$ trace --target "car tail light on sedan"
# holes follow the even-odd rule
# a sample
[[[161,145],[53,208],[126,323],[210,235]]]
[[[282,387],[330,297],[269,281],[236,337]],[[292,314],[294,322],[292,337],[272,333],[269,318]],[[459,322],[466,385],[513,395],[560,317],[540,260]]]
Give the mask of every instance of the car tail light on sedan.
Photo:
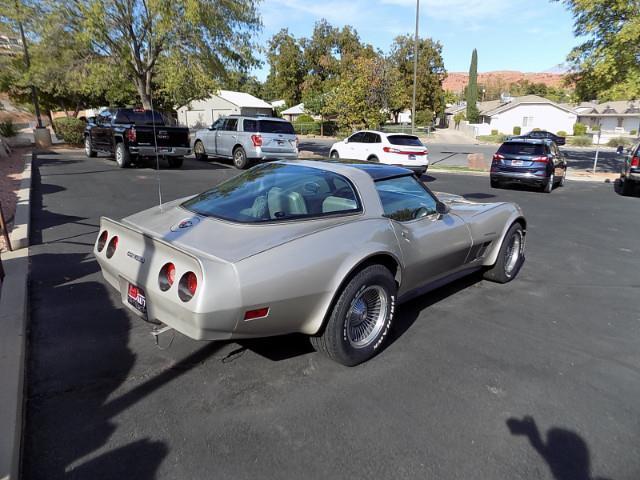
[[[159,288],[163,291],[167,291],[173,284],[175,280],[175,275],[176,271],[174,263],[169,262],[162,267],[159,274]]]
[[[500,154],[497,153],[493,155],[492,163],[496,163],[499,162],[504,159],[504,156]]]
[[[263,142],[262,136],[260,135],[251,135],[251,139],[254,147],[257,147],[262,146]]]
[[[100,235],[97,242],[97,251],[100,252],[103,250],[106,244],[108,238],[108,234],[107,230],[104,230]]]
[[[186,272],[181,278],[178,287],[178,294],[180,299],[184,302],[188,302],[196,294],[198,282],[195,273],[191,272]]]
[[[106,253],[106,257],[110,259],[111,258],[112,258],[117,248],[118,244],[118,236],[115,236],[111,238],[107,247]]]
[[[640,156],[634,156],[631,161],[631,167],[640,167]]]
[[[131,127],[133,128],[128,129],[126,135],[127,135],[127,139],[131,142],[136,142],[137,138],[137,133],[135,127]]]

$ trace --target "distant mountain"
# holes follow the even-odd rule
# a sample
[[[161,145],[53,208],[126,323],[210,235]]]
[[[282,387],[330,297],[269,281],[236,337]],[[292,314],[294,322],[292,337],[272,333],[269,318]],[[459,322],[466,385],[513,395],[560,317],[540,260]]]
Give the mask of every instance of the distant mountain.
[[[504,84],[506,89],[509,85],[525,79],[533,83],[543,83],[548,86],[557,87],[561,86],[564,79],[564,73],[543,72],[539,73],[525,73],[517,71],[493,71],[489,72],[478,73],[478,84],[484,84],[490,83],[497,84]],[[468,83],[468,73],[462,72],[449,72],[447,77],[443,83],[443,89],[456,92],[461,92]]]

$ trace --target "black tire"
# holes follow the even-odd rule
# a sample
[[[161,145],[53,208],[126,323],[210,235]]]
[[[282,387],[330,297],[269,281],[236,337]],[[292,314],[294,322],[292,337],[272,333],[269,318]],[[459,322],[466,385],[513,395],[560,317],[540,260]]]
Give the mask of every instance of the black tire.
[[[241,147],[237,147],[233,152],[233,163],[236,168],[241,170],[245,169],[249,166],[249,162],[247,158],[245,150]]]
[[[373,155],[366,160],[369,162],[375,163],[379,163],[379,160],[377,156]]]
[[[566,167],[563,172],[563,174],[559,181],[557,185],[558,187],[562,187],[565,185],[566,179]]]
[[[381,348],[388,336],[394,314],[397,290],[397,286],[394,277],[388,269],[381,265],[371,265],[356,273],[343,288],[331,311],[330,316],[323,330],[316,336],[311,337],[311,342],[315,349],[323,353],[333,360],[346,366],[354,366],[372,358]],[[354,326],[352,322],[357,320],[357,302],[361,300],[363,305],[369,303],[361,298],[362,293],[369,297],[379,295],[379,299],[386,298],[380,303],[381,315],[374,322],[371,330],[359,345],[352,335],[362,328],[362,323]],[[366,306],[361,314],[363,318],[369,316]]]
[[[543,184],[542,191],[545,193],[552,193],[555,182],[555,178],[553,174],[551,174],[544,185]]]
[[[490,179],[490,184],[492,188],[500,188],[500,182],[496,179]]]
[[[92,146],[92,142],[90,136],[86,134],[85,139],[85,152],[86,156],[92,158],[97,156],[97,152],[93,150]]]
[[[129,150],[123,142],[116,143],[115,156],[116,162],[119,168],[127,168],[131,163],[131,156]]]
[[[330,158],[335,159],[341,158],[339,156],[339,153],[337,151],[333,150],[330,154]]]
[[[510,228],[505,236],[496,260],[495,264],[484,272],[485,279],[499,283],[506,283],[514,279],[517,275],[524,261],[525,236],[523,227],[519,222],[515,222]],[[513,263],[511,263],[512,258],[508,251],[512,243],[513,237],[517,237],[519,242],[517,257]]]
[[[173,169],[177,169],[182,167],[184,159],[184,157],[180,156],[176,157],[169,157],[168,160],[169,168]]]
[[[622,183],[621,194],[624,196],[631,196],[634,192],[634,188],[635,186],[633,182],[628,178],[624,178],[623,182]]]
[[[204,147],[204,144],[199,140],[195,142],[194,147],[194,152],[196,160],[201,161],[206,161],[208,160],[208,156]]]

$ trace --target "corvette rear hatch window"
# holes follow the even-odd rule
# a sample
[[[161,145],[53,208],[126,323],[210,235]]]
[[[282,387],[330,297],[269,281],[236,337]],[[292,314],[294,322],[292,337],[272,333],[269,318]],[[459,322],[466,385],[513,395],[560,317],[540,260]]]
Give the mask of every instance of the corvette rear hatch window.
[[[242,223],[255,223],[314,218],[330,215],[339,215],[360,212],[362,208],[360,201],[351,182],[344,177],[332,172],[304,166],[275,163],[269,163],[257,166],[226,182],[183,203],[183,207],[197,214]]]

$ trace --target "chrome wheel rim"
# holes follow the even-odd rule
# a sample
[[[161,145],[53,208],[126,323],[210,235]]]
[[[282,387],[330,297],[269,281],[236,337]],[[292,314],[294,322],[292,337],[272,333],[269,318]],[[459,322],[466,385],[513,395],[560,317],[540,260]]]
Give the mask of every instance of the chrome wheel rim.
[[[204,148],[201,142],[197,142],[195,146],[195,153],[199,155],[205,154],[204,153]]]
[[[122,152],[120,148],[117,148],[116,151],[116,161],[118,164],[122,164],[122,156],[123,156]]]
[[[369,286],[358,293],[353,300],[347,313],[346,324],[346,332],[349,343],[356,348],[363,348],[369,345],[377,338],[385,323],[387,316],[389,301],[387,293],[381,286]]]
[[[518,229],[512,236],[509,241],[509,243],[505,252],[505,274],[510,277],[513,273],[516,268],[521,254],[522,244],[522,232]]]
[[[239,150],[237,150],[234,156],[234,161],[235,165],[239,167],[241,164],[242,166],[243,157],[242,152]]]
[[[86,138],[85,141],[85,151],[88,156],[91,152],[91,146],[89,138]]]
[[[551,191],[553,188],[555,180],[554,174],[551,174],[551,176],[549,178],[547,186],[547,190]]]

